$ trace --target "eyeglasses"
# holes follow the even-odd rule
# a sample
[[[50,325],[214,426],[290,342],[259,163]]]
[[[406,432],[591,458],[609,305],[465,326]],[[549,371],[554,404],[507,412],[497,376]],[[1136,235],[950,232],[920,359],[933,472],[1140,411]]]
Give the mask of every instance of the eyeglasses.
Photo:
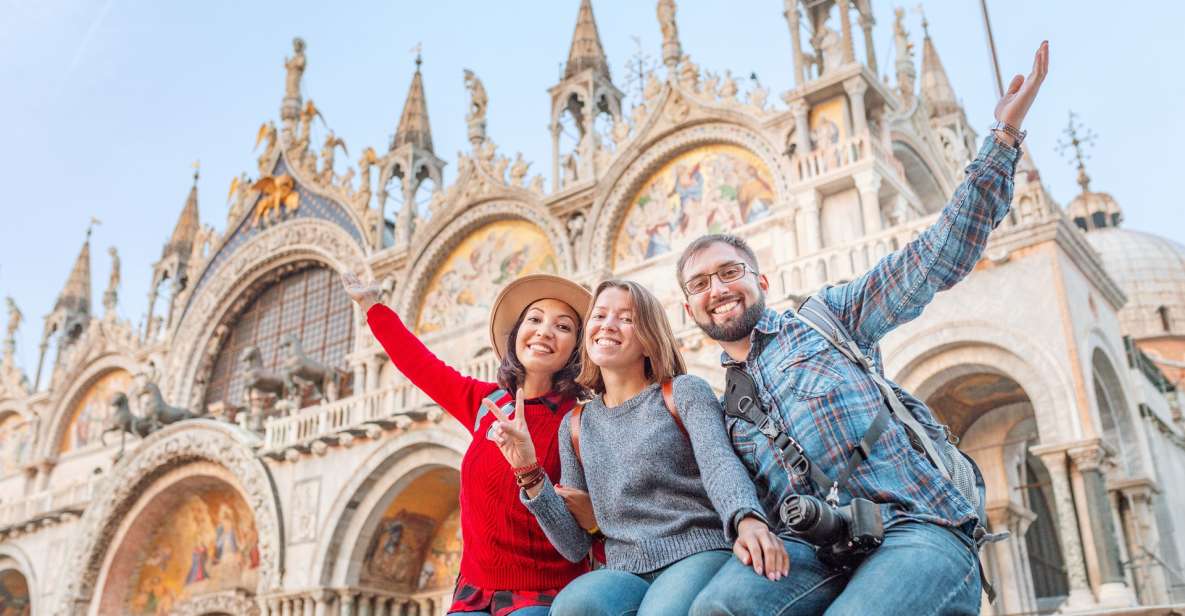
[[[698,275],[691,278],[684,284],[684,290],[689,295],[696,295],[704,292],[710,289],[711,285],[711,277],[714,276],[718,278],[720,282],[725,284],[737,281],[745,275],[748,271],[748,267],[743,261],[726,265],[714,272]]]

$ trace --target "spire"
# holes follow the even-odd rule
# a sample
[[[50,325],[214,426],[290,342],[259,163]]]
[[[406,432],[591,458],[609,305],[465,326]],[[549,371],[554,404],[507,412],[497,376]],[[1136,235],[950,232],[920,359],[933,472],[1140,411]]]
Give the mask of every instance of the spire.
[[[54,308],[55,312],[61,310],[83,314],[89,314],[89,310],[91,294],[90,255],[89,240],[94,226],[98,221],[92,218],[91,225],[87,227],[86,238],[65,285],[58,297]]]
[[[1059,141],[1057,146],[1061,154],[1072,153],[1072,163],[1077,165],[1078,173],[1077,181],[1082,191],[1067,205],[1067,212],[1072,221],[1084,231],[1120,226],[1123,219],[1123,213],[1115,199],[1108,193],[1091,191],[1089,186],[1090,178],[1085,171],[1085,160],[1089,157],[1085,151],[1085,147],[1093,145],[1096,135],[1082,126],[1074,112],[1070,111],[1068,125],[1063,131],[1064,139]]]
[[[416,63],[416,69],[405,103],[395,136],[391,146],[391,150],[406,143],[429,151],[433,149],[427,108],[420,68],[422,61],[421,55],[417,52]]]
[[[960,107],[949,79],[939,57],[933,42],[928,32],[928,22],[923,15],[922,22],[924,33],[922,60],[921,90],[922,96],[926,101],[933,116],[944,115],[958,111]]]
[[[578,17],[563,78],[567,79],[586,69],[591,69],[596,73],[603,76],[608,80],[610,76],[608,64],[593,14],[591,0],[581,0]]]
[[[199,165],[195,161],[194,166],[193,184],[187,198],[184,206],[169,241],[165,246],[162,252],[162,259],[172,253],[178,252],[184,257],[188,257],[191,253],[194,241],[200,226],[198,203],[197,183],[199,178]]]

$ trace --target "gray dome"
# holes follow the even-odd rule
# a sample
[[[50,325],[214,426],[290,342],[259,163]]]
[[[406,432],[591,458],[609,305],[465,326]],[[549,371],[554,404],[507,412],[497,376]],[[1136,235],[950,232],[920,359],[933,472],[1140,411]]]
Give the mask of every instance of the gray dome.
[[[1124,332],[1138,339],[1174,335],[1185,335],[1185,246],[1163,237],[1148,233],[1115,227],[1089,231],[1084,236],[1101,256],[1106,269],[1127,295],[1128,300],[1119,313]],[[1167,331],[1164,321],[1168,321]]]

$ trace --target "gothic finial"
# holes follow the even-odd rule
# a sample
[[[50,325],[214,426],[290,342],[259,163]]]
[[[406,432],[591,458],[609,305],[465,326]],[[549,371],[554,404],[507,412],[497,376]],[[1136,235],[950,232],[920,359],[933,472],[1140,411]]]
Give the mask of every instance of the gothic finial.
[[[921,21],[923,29],[924,38],[929,38],[928,25],[928,21],[925,15],[924,10],[923,4],[918,3],[915,8],[916,12],[921,16]]]
[[[1095,133],[1081,124],[1077,115],[1071,109],[1067,126],[1063,131],[1064,138],[1060,140],[1056,146],[1060,154],[1064,156],[1072,152],[1072,164],[1077,163],[1078,173],[1078,181],[1083,193],[1089,192],[1089,183],[1090,179],[1085,170],[1085,160],[1090,157],[1085,151],[1086,147],[1093,146],[1096,137]]]
[[[94,227],[101,224],[101,221],[96,217],[92,216],[87,227],[86,232],[86,237],[85,241],[89,243]]]
[[[416,72],[419,73],[422,62],[422,42],[419,42],[410,50],[416,53],[415,61],[416,67]]]
[[[193,173],[194,185],[196,186],[200,173],[200,160],[195,160],[193,164],[194,174]]]

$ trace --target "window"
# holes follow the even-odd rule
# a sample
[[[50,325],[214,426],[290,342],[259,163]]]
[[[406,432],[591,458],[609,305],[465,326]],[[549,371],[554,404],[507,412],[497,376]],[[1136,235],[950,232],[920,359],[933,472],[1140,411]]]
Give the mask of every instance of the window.
[[[277,371],[284,358],[280,348],[283,337],[293,333],[299,337],[305,354],[311,359],[335,368],[345,369],[345,357],[353,344],[352,305],[332,270],[322,265],[311,265],[306,268],[286,275],[266,288],[227,324],[231,330],[220,348],[208,381],[206,403],[221,402],[229,406],[245,406],[244,380],[239,361],[244,348],[253,345],[260,349],[265,369]]]

